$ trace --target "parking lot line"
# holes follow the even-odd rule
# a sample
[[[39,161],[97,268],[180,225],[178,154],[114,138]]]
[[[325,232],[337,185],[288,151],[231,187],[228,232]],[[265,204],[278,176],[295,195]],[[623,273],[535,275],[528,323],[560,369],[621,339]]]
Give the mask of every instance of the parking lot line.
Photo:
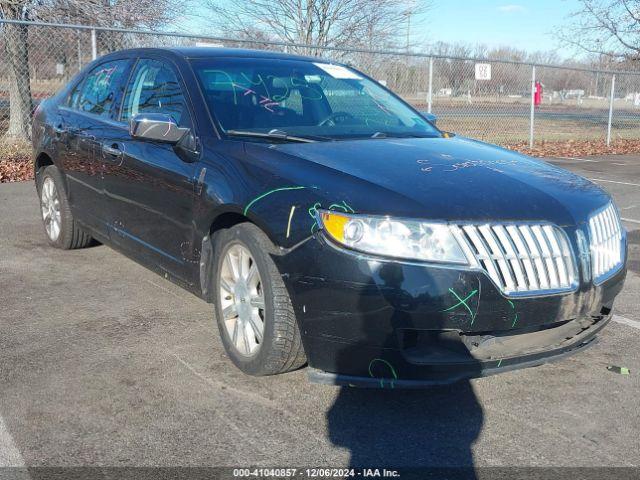
[[[2,417],[0,415],[0,467],[25,467],[25,463],[23,458],[6,426],[6,425]]]
[[[631,223],[640,224],[640,220],[631,219],[627,218],[621,217],[621,220]]]
[[[640,330],[640,321],[633,320],[619,315],[614,315],[612,319],[614,321],[631,327]]]
[[[598,160],[589,159],[585,159],[573,157],[566,157],[559,156],[555,157],[550,157],[553,159],[558,159],[574,161],[578,161],[596,163],[600,163],[600,161]]]
[[[173,353],[172,356],[185,368],[191,373],[203,382],[214,388],[217,391],[237,396],[237,397],[253,403],[280,411],[282,410],[282,406],[256,393],[251,393],[241,389],[238,389],[228,385],[224,382],[217,380],[215,380],[198,372],[195,367],[183,359],[178,354]]]
[[[618,184],[632,186],[640,187],[640,184],[627,182],[622,182],[618,181],[610,180],[595,178],[591,178],[588,180],[594,181],[601,182]]]

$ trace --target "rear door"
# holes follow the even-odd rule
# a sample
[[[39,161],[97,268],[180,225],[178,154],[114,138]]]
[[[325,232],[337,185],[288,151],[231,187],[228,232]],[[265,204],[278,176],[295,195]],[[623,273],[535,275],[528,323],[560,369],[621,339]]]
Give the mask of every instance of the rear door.
[[[102,138],[102,146],[105,159],[105,187],[109,205],[110,222],[113,226],[111,237],[113,241],[137,254],[143,254],[165,270],[187,281],[192,277],[193,267],[192,252],[194,187],[195,164],[185,160],[179,147],[162,142],[134,139],[124,130],[113,129],[112,136]],[[139,113],[162,113],[171,115],[179,126],[193,128],[193,117],[184,86],[178,71],[170,61],[153,58],[139,58],[134,68],[127,85],[119,121],[123,126],[127,125],[130,118]]]
[[[59,116],[54,126],[59,143],[64,144],[60,150],[63,154],[61,160],[67,178],[69,201],[74,214],[79,220],[99,233],[107,236],[107,207],[104,196],[103,181],[103,164],[97,136],[105,122],[109,122],[117,105],[117,89],[123,81],[128,69],[129,60],[112,60],[94,67],[72,91],[66,105],[59,107]]]

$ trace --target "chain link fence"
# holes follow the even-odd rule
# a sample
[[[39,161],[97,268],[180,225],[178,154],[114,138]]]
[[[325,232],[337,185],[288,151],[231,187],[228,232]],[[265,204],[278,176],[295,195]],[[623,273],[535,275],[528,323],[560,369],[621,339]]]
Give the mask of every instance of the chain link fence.
[[[435,113],[441,129],[486,141],[505,145],[564,140],[600,140],[607,143],[622,139],[640,139],[640,73],[603,71],[483,59],[451,58],[425,54],[357,49],[322,49],[310,46],[155,32],[0,20],[0,134],[6,141],[28,135],[31,114],[39,102],[52,95],[92,59],[116,50],[135,47],[202,46],[255,48],[318,56],[350,64],[384,84],[420,110]]]

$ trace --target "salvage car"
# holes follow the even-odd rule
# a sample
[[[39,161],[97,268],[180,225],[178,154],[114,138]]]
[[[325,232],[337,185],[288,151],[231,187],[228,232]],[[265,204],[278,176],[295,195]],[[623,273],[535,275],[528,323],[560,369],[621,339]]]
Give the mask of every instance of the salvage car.
[[[272,52],[216,48],[125,49],[94,60],[55,96],[41,103],[34,115],[33,136],[36,183],[47,240],[54,248],[75,249],[99,242],[114,248],[210,303],[224,347],[234,365],[249,375],[272,375],[297,369],[307,364],[310,379],[319,383],[389,388],[426,386],[538,365],[585,349],[611,318],[614,300],[626,276],[626,234],[612,198],[594,183],[544,162],[502,148],[445,132],[387,88],[352,67],[325,60]]]

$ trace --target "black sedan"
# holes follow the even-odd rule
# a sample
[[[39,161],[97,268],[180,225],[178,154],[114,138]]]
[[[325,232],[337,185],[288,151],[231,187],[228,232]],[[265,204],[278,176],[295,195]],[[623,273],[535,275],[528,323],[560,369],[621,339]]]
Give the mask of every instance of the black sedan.
[[[95,240],[109,245],[213,304],[222,340],[232,362],[250,375],[278,374],[309,364],[310,379],[324,383],[390,388],[431,385],[539,364],[585,349],[611,318],[614,299],[622,287],[626,271],[626,235],[611,197],[590,181],[529,157],[438,130],[431,121],[375,81],[351,67],[318,59],[269,52],[228,49],[139,49],[116,52],[92,62],[57,95],[38,106],[33,131],[36,181],[46,233],[52,246],[65,249],[85,247]]]

